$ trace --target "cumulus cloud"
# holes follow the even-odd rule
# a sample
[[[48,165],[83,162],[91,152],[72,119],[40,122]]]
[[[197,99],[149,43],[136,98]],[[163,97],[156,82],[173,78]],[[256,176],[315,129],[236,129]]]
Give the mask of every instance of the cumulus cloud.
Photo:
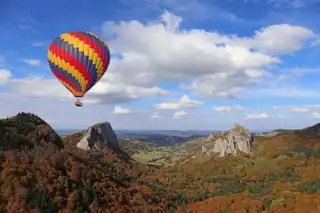
[[[170,13],[165,12],[162,16],[160,21],[146,24],[143,24],[137,21],[123,22],[104,22],[104,31],[106,37],[114,36],[117,38],[110,41],[111,46],[121,52],[124,57],[121,65],[136,70],[140,70],[148,80],[140,83],[150,83],[154,84],[162,80],[179,80],[182,82],[191,77],[195,79],[190,85],[184,85],[184,88],[188,88],[206,97],[234,97],[239,93],[243,91],[250,86],[258,82],[255,80],[263,75],[260,68],[264,66],[281,62],[279,58],[268,55],[270,53],[286,53],[298,50],[302,48],[304,40],[309,39],[314,34],[309,30],[300,26],[282,25],[273,25],[262,29],[258,31],[250,38],[242,38],[234,36],[224,35],[214,32],[194,29],[192,30],[183,30],[179,27],[183,19]],[[132,79],[130,75],[126,77]],[[258,51],[252,51],[253,48]]]
[[[198,106],[202,104],[203,104],[203,102],[198,100],[191,100],[188,95],[183,95],[180,100],[176,101],[169,102],[165,102],[158,104],[155,105],[155,108],[164,110],[168,110],[184,108],[193,108]]]
[[[320,105],[313,104],[315,105],[311,105],[297,106],[275,106],[272,108],[277,109],[285,109],[295,112],[308,112],[314,109],[320,108]]]
[[[155,112],[154,114],[153,112],[150,118],[152,120],[160,120],[164,117],[158,113]]]
[[[11,76],[12,78],[12,74],[11,71],[10,71],[6,69],[0,69],[0,85],[5,85],[9,80]]]
[[[272,54],[282,54],[297,51],[302,49],[304,42],[310,39],[315,37],[315,34],[311,30],[301,26],[294,26],[287,24],[282,24],[278,25],[274,25],[263,28],[259,31],[257,31],[251,43],[252,47],[258,50]]]
[[[246,115],[245,119],[250,119],[248,120],[257,119],[267,119],[271,118],[268,114],[264,113],[259,113],[261,114],[250,114]]]
[[[108,41],[112,52],[120,53],[122,57],[114,57],[105,76],[88,92],[85,99],[91,103],[99,104],[122,103],[143,98],[167,96],[170,92],[160,87],[163,82],[181,82],[180,89],[185,89],[204,97],[236,98],[250,87],[259,83],[261,78],[265,77],[264,67],[271,65],[281,63],[280,55],[302,49],[304,42],[313,37],[313,32],[306,28],[299,26],[294,26],[285,24],[268,26],[254,32],[248,37],[240,37],[233,35],[226,35],[213,31],[208,31],[200,29],[181,29],[182,18],[166,11],[159,20],[146,23],[135,21],[123,21],[119,22],[107,21],[102,24],[103,35]],[[8,85],[15,91],[29,96],[59,98],[69,97],[68,93],[58,81],[47,79],[29,78],[23,79],[11,79]],[[185,107],[193,107],[201,103],[188,101],[184,106],[179,102],[171,104],[168,108],[177,109]],[[25,62],[35,67],[42,63],[35,59],[26,59]],[[46,88],[56,88],[55,92],[43,88],[42,82],[46,82]]]
[[[184,117],[188,115],[187,114],[186,111],[180,110],[182,111],[178,111],[173,114],[173,118],[175,119],[179,119]]]
[[[40,60],[31,58],[29,59],[23,59],[23,63],[24,62],[29,65],[32,66],[40,66],[42,63]]]
[[[113,112],[115,114],[122,115],[131,114],[132,113],[129,109],[118,106],[115,106]]]
[[[219,112],[229,112],[239,110],[243,110],[243,107],[239,106],[214,106],[213,109],[214,111]]]
[[[55,79],[48,79],[40,77],[30,76],[23,79],[13,78],[6,84],[9,88],[22,95],[30,97],[45,98],[53,99],[51,98],[54,97],[61,100],[68,98],[72,98],[72,96],[70,92],[60,84],[60,82]]]
[[[85,102],[92,104],[108,104],[128,102],[143,97],[163,96],[168,92],[157,87],[141,87],[126,85],[119,83],[123,87],[121,87],[113,82],[111,82],[112,77],[111,75],[111,79],[104,78],[87,93],[85,97]],[[15,92],[25,96],[41,98],[53,98],[62,100],[68,98],[72,98],[71,93],[56,79],[47,78],[32,76],[30,76],[23,79],[13,78],[9,81],[7,85],[11,89]]]
[[[142,86],[126,83],[120,79],[117,79],[117,74],[107,73],[107,75],[102,78],[88,93],[87,98],[92,99],[98,100],[102,103],[108,103],[106,104],[114,103],[118,103],[127,102],[141,98],[156,97],[164,96],[169,92],[156,86]]]
[[[295,112],[306,112],[310,111],[310,108],[304,107],[292,107],[291,110]]]
[[[313,112],[311,116],[313,118],[320,119],[320,113],[316,112]]]

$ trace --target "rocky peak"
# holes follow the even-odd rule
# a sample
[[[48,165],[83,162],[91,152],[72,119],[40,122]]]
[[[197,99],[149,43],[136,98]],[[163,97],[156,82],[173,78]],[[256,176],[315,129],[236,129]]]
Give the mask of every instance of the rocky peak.
[[[84,134],[75,147],[79,147],[78,148],[86,151],[91,150],[102,150],[106,147],[111,148],[115,150],[120,150],[117,137],[110,123],[108,122],[103,122],[89,127],[84,133]]]
[[[216,153],[220,155],[222,157],[226,155],[231,154],[235,155],[240,151],[249,154],[251,151],[253,141],[253,137],[251,133],[241,125],[237,123],[234,127],[229,130],[225,132],[214,133],[208,137],[206,143],[202,146],[202,150],[206,155],[210,155],[212,153]]]

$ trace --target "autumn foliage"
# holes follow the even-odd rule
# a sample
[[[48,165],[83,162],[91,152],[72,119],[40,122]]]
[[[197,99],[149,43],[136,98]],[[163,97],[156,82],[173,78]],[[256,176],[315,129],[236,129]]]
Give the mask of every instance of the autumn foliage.
[[[0,212],[61,212],[131,213],[170,212],[182,213],[189,212],[237,213],[288,212],[296,213],[313,212],[320,212],[320,140],[315,137],[308,137],[304,134],[296,133],[288,133],[261,140],[256,140],[253,154],[249,156],[228,156],[224,158],[213,157],[204,162],[196,163],[191,161],[166,168],[156,168],[138,163],[124,153],[107,148],[102,151],[84,152],[75,148],[75,142],[80,138],[82,133],[78,133],[64,138],[63,142],[53,129],[37,116],[31,114],[21,113],[16,116],[8,119],[0,120],[1,167],[0,172]]]

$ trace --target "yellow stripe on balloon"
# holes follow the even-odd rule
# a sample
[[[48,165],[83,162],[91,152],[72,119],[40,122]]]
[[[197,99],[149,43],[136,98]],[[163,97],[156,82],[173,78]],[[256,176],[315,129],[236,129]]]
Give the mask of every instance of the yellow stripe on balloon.
[[[71,36],[67,33],[65,33],[59,36],[61,40],[62,40],[68,43],[69,44],[71,44],[73,48],[77,48],[77,45],[74,45],[78,43],[77,42],[75,38],[73,37],[69,37]],[[87,86],[88,82],[86,79],[86,78],[81,72],[77,70],[77,71],[74,76],[79,82],[81,86],[85,84],[85,86]],[[82,91],[86,91],[86,87],[85,88],[84,87]],[[68,40],[65,39],[66,35],[67,36]],[[82,76],[83,78],[79,77]]]
[[[88,85],[88,80],[86,80],[84,76],[75,68],[67,62],[59,57],[60,56],[57,56],[49,50],[48,53],[48,59],[54,64],[58,66],[63,69],[63,70],[71,75],[79,82],[82,89],[82,92],[85,91],[86,87],[87,83]]]
[[[57,79],[70,91],[73,95],[77,92],[75,90],[62,80],[60,79]]]
[[[98,73],[95,74],[99,75],[100,71],[99,69],[103,63],[101,58],[99,57],[98,53],[87,44],[83,41],[67,33],[63,34],[59,37],[69,44],[76,48],[80,51],[91,60],[95,67]]]
[[[109,49],[108,44],[102,39],[94,33],[91,32],[87,33],[93,36],[99,40],[101,42]]]
[[[93,36],[100,41],[104,45],[109,49],[108,44],[102,39],[94,33],[90,32],[87,33]],[[103,71],[102,66],[103,65],[101,62],[101,67],[100,65],[98,70],[97,68],[98,72],[98,80],[100,80],[104,73],[104,69]]]

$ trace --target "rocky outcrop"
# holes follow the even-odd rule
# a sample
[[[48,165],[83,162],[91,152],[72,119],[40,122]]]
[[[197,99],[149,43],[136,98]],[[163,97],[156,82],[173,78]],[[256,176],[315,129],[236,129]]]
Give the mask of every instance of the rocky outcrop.
[[[238,124],[236,124],[233,128],[226,132],[215,133],[209,136],[206,142],[202,146],[202,152],[206,154],[204,155],[209,155],[212,153],[216,153],[220,156],[223,157],[226,155],[231,154],[236,155],[239,151],[247,154],[251,152],[252,145],[253,141],[253,135],[247,130],[242,126]]]
[[[110,123],[106,122],[103,122],[90,127],[85,131],[82,137],[78,143],[76,145],[77,148],[87,151],[90,150],[102,150],[106,147],[111,148],[115,150],[120,150],[117,137]]]

